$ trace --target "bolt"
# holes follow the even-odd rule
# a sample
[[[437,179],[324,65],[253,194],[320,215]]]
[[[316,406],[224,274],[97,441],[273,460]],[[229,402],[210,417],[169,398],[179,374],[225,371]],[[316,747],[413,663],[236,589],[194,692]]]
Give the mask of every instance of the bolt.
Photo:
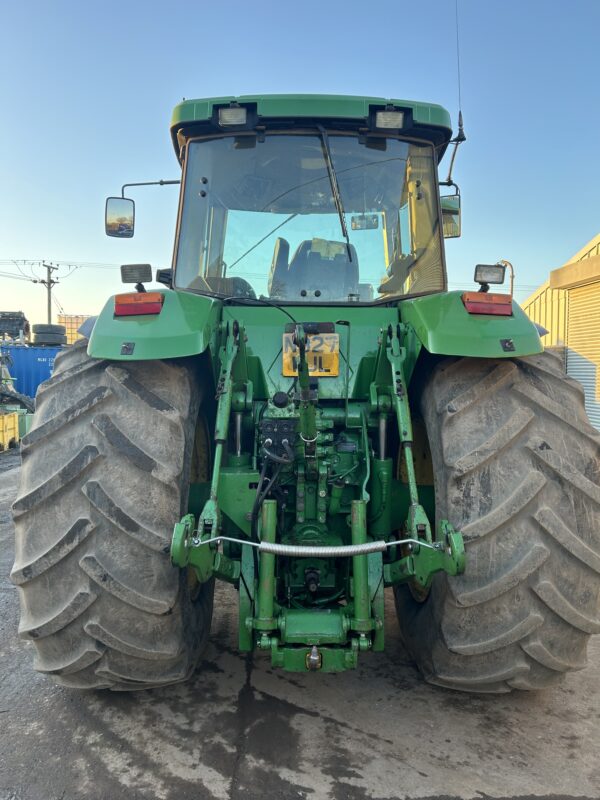
[[[322,657],[315,645],[313,645],[310,652],[306,657],[306,666],[309,671],[315,671],[321,668],[322,662]]]

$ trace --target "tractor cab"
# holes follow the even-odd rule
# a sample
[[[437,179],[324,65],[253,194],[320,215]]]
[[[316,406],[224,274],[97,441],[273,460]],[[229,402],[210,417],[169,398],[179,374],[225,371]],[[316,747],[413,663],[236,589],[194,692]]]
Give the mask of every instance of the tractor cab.
[[[450,133],[420,131],[412,116],[399,110],[381,115],[368,111],[362,119],[317,121],[300,114],[293,119],[263,119],[260,102],[250,103],[241,98],[237,105],[214,103],[210,121],[181,128],[175,123],[180,156],[184,165],[182,197],[175,255],[174,287],[184,291],[295,303],[370,303],[408,295],[442,291],[446,288],[442,218],[436,172],[438,156]],[[187,106],[176,108],[176,116],[185,113]],[[307,110],[307,102],[298,100],[299,109]],[[402,119],[413,120],[405,131]],[[224,112],[238,111],[235,117]]]

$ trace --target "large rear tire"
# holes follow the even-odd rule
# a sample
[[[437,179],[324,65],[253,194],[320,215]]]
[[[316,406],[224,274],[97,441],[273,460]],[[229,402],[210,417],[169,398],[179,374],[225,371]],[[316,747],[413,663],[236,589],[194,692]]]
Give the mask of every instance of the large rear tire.
[[[467,555],[466,574],[453,578],[438,574],[425,600],[407,586],[397,587],[395,594],[401,629],[408,650],[428,682],[464,691],[485,692],[537,689],[557,683],[567,672],[585,667],[589,634],[600,632],[600,434],[591,427],[585,414],[582,387],[563,374],[558,359],[548,352],[537,356],[513,360],[449,359],[437,364],[426,383],[420,400],[429,441],[435,478],[437,518],[447,518],[464,535]]]
[[[20,634],[35,643],[35,669],[52,675],[62,685],[79,688],[140,689],[183,681],[192,673],[208,636],[212,611],[213,584],[194,585],[185,572],[171,567],[169,549],[172,526],[186,510],[195,425],[199,407],[199,393],[191,369],[177,362],[108,362],[87,357],[85,340],[56,356],[54,376],[39,388],[32,430],[23,441],[23,461],[19,491],[13,507],[16,532],[16,558],[11,577],[19,587],[21,600]]]

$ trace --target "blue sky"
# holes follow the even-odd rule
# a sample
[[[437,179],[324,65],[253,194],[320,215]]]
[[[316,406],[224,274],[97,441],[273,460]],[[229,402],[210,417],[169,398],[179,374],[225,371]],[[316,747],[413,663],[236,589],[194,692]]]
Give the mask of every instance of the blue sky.
[[[136,237],[125,241],[106,238],[103,229],[104,198],[119,193],[123,182],[179,177],[168,131],[171,109],[181,98],[256,93],[309,92],[360,94],[423,100],[444,104],[456,122],[457,96],[454,1],[304,2],[191,2],[179,5],[155,2],[1,2],[2,44],[0,51],[0,106],[4,112],[0,133],[0,272],[21,275],[9,259],[45,259],[55,262],[114,265],[143,261],[159,267],[170,266],[178,187],[153,187],[136,190]],[[514,263],[519,300],[600,231],[600,159],[596,153],[600,123],[598,47],[600,0],[543,1],[539,0],[459,0],[463,113],[468,140],[459,151],[454,175],[463,195],[463,238],[446,243],[450,285],[471,287],[474,264],[507,259]],[[60,271],[56,297],[67,313],[97,313],[106,297],[120,288],[118,266]],[[33,321],[45,321],[45,292],[39,285],[0,276],[0,310],[23,309]]]

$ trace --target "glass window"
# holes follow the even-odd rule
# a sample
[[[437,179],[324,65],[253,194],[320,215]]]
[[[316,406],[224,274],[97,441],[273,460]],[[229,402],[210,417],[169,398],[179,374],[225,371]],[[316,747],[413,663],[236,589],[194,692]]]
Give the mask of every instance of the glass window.
[[[326,142],[318,132],[293,134],[237,135],[189,142],[183,204],[176,261],[175,282],[178,288],[231,297],[264,297],[281,302],[367,302],[393,295],[443,290],[444,280],[434,174],[434,155],[432,147],[389,138],[360,139],[356,136],[330,133]]]

